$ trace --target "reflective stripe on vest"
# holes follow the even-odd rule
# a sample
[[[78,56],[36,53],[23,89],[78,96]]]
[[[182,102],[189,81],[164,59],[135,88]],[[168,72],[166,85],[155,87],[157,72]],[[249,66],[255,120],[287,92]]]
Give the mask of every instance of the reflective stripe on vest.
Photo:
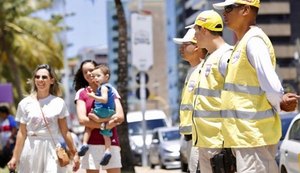
[[[247,120],[255,120],[267,118],[273,117],[275,113],[273,109],[269,109],[269,110],[257,112],[240,111],[238,110],[222,110],[221,113],[223,118],[235,118]]]
[[[192,125],[188,126],[183,126],[179,127],[180,134],[181,133],[186,134],[190,134],[192,131]]]
[[[237,92],[245,93],[255,95],[261,95],[265,93],[260,87],[250,86],[245,86],[237,84],[227,83],[225,83],[224,86],[224,90],[230,91]]]
[[[203,111],[199,110],[195,110],[194,113],[194,118],[221,118],[221,112],[219,111],[207,111],[201,110]]]
[[[199,95],[213,97],[220,97],[221,95],[221,91],[219,90],[215,90],[203,88],[197,88],[195,91],[195,95]]]
[[[180,110],[183,111],[192,111],[193,109],[193,105],[191,104],[181,104],[180,106]]]

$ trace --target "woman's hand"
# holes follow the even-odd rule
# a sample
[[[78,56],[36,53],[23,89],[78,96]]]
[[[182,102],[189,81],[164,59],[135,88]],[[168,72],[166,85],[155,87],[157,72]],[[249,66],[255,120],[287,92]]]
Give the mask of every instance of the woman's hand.
[[[9,170],[15,170],[16,169],[17,161],[13,156],[11,159],[7,164]]]
[[[75,172],[79,169],[80,165],[80,159],[78,155],[78,153],[76,153],[73,158],[73,172]]]
[[[93,114],[93,110],[90,111],[92,112],[88,113],[88,117],[92,120],[99,123],[104,121],[100,118],[94,113]]]

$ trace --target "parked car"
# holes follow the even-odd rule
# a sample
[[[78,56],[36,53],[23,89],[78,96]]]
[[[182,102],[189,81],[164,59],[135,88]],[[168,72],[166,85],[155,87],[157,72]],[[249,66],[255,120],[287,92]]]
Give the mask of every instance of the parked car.
[[[296,112],[284,112],[280,113],[280,114],[282,130],[282,135],[278,144],[278,149],[276,154],[275,159],[278,165],[279,165],[280,156],[280,152],[279,151],[282,141],[283,140],[285,136],[289,126],[294,117],[299,113]]]
[[[297,114],[292,121],[282,142],[280,148],[280,162],[279,166],[280,170],[281,173],[300,173],[300,114]]]
[[[177,127],[161,127],[163,128],[158,128],[153,131],[152,139],[151,144],[149,150],[149,159],[150,167],[153,168],[157,165],[160,165],[162,169],[171,168],[180,168],[180,156],[179,152],[180,146],[180,138],[181,136],[179,132],[179,128]]]
[[[143,142],[143,133],[142,122],[143,118],[142,113],[141,111],[137,111],[133,112],[128,112],[127,115],[128,130],[129,138],[130,145],[134,160],[134,162],[133,160],[134,165],[140,165],[142,164]],[[146,130],[146,137],[145,141],[147,149],[148,151],[151,142],[153,129],[160,127],[167,127],[168,123],[166,115],[163,111],[159,110],[148,110],[145,112]],[[148,156],[148,153],[146,153],[146,156]]]

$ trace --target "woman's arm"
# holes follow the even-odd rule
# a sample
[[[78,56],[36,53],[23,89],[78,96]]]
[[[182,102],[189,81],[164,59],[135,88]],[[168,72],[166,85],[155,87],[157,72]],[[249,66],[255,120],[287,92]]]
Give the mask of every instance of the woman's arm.
[[[112,129],[113,127],[117,127],[116,126],[121,124],[122,122],[123,124],[124,118],[124,113],[123,108],[121,104],[120,99],[114,99],[116,112],[111,118],[111,120],[106,124],[106,128],[108,129]]]
[[[72,138],[71,134],[68,129],[66,118],[61,118],[63,119],[58,119],[58,123],[60,131],[69,149],[71,155],[71,159],[72,157],[74,161],[73,167],[73,171],[77,171],[78,170],[80,165],[79,158],[75,145]]]
[[[58,122],[59,128],[62,135],[67,145],[72,156],[73,156],[77,153],[76,148],[73,141],[72,137],[68,129],[66,118],[62,118],[61,120],[59,117]]]
[[[77,100],[76,103],[76,107],[78,119],[80,124],[86,126],[90,128],[98,128],[100,127],[100,123],[98,123],[92,120],[91,121],[87,115],[86,108],[86,103],[82,100]]]
[[[25,140],[27,137],[27,133],[26,124],[20,123],[20,126],[17,135],[15,147],[13,153],[13,155],[11,159],[8,164],[9,169],[16,169],[16,166],[19,161],[21,153],[22,152]]]
[[[89,118],[96,122],[103,123],[103,122],[107,122],[104,128],[111,129],[116,126],[120,124],[124,121],[124,114],[122,106],[120,101],[117,97],[116,99],[114,99],[115,104],[115,108],[116,112],[112,117],[108,118],[100,118],[93,113],[89,113]],[[99,127],[100,126],[96,127],[99,128]]]

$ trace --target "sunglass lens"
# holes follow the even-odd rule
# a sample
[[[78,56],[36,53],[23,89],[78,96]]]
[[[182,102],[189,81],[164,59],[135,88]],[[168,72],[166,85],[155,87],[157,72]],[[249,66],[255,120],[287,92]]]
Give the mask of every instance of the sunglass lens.
[[[44,75],[40,76],[41,75],[35,75],[35,79],[39,79],[42,78],[43,80],[48,79],[48,76]]]
[[[230,6],[226,6],[224,9],[226,13],[228,13],[232,11],[233,9],[233,5],[228,5]]]

